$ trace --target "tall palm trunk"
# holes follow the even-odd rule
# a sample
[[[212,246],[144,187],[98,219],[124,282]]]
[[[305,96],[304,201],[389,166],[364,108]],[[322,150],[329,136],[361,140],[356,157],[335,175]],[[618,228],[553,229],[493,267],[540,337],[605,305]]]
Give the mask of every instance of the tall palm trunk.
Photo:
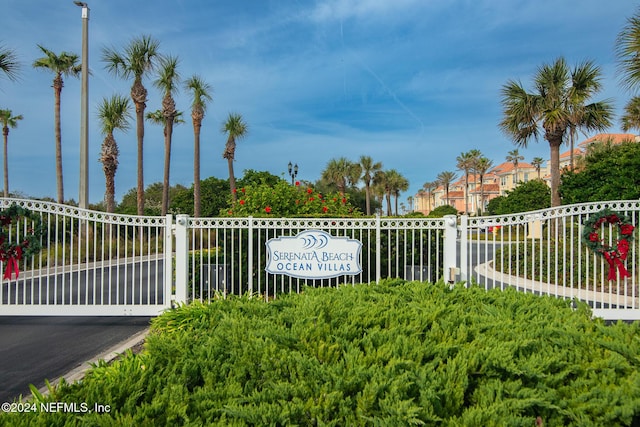
[[[397,217],[398,213],[398,197],[399,197],[398,193],[394,193],[394,198],[395,214]]]
[[[9,191],[8,168],[8,141],[9,127],[4,125],[3,130],[3,157],[4,179],[4,197],[9,197]]]
[[[570,166],[569,170],[573,171],[574,169],[574,153],[575,141],[576,131],[574,127],[570,127],[570,131],[569,135],[570,139]]]
[[[119,151],[115,140],[112,133],[109,133],[105,138],[102,146],[101,161],[103,164],[103,170],[105,175],[106,187],[105,200],[107,213],[113,213],[115,209],[115,176],[118,164],[118,159]]]
[[[367,215],[371,215],[371,200],[370,202],[371,196],[370,181],[368,180],[366,181],[365,182],[365,189],[366,207],[366,211]]]
[[[389,190],[390,191],[386,191],[385,195],[387,204],[387,216],[392,216],[391,199],[391,191]]]
[[[200,170],[200,138],[202,122],[204,115],[204,109],[199,104],[193,108],[192,114],[192,118],[194,133],[194,217],[201,217]]]
[[[465,189],[464,193],[465,201],[465,214],[468,214],[469,210],[468,207],[468,203],[469,183],[469,175],[468,171],[465,171]]]
[[[144,123],[144,113],[146,106],[147,91],[139,79],[136,79],[131,90],[131,97],[135,105],[136,113],[137,156],[137,211],[138,215],[144,215],[144,183],[143,160]]]
[[[484,184],[483,180],[484,176],[482,175],[480,175],[480,210],[481,214],[484,214],[484,205],[485,207],[484,198],[485,198],[484,191]]]
[[[559,161],[560,153],[560,147],[562,143],[562,133],[554,132],[556,133],[547,136],[550,147],[550,173],[552,194],[551,195],[551,207],[561,206],[561,201],[558,189],[559,189],[560,179]]]
[[[233,166],[233,160],[234,162],[236,144],[234,138],[230,136],[227,141],[223,157],[227,159],[228,163],[228,167],[230,188],[233,203],[235,203],[237,199],[236,194],[236,185]]]
[[[60,115],[61,97],[61,93],[63,85],[63,80],[58,74],[53,82],[55,104],[54,109],[55,142],[56,170],[57,192],[57,199],[58,203],[64,203],[63,175],[62,162],[61,133],[61,119]]]
[[[170,175],[170,162],[171,154],[172,136],[174,120],[176,115],[175,102],[171,96],[168,96],[163,99],[163,114],[165,122],[164,134],[165,144],[164,169],[163,187],[162,206],[162,215],[166,215],[168,211],[169,199]]]

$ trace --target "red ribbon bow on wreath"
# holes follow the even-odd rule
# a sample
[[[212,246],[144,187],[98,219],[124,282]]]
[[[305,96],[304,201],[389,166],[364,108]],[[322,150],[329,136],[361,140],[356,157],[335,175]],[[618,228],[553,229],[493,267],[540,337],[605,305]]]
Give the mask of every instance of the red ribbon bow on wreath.
[[[14,204],[8,208],[0,212],[0,261],[5,264],[3,279],[11,279],[15,272],[16,280],[19,276],[19,262],[23,257],[28,258],[38,253],[42,247],[40,241],[42,233],[41,221],[39,216],[26,209]],[[27,223],[29,228],[25,230]],[[15,237],[18,236],[17,242]]]
[[[583,240],[585,245],[589,247],[596,254],[602,255],[607,262],[609,267],[607,276],[608,280],[616,280],[617,274],[620,278],[631,277],[624,265],[626,259],[629,251],[630,243],[633,239],[633,234],[635,227],[630,223],[629,219],[618,213],[604,208],[603,210],[591,216],[584,224]],[[606,244],[600,237],[600,227],[605,224],[609,224],[617,227],[620,238],[616,240],[613,245]]]
[[[11,251],[11,254],[2,253],[0,257],[4,263],[6,261],[6,266],[4,274],[3,279],[7,279],[11,280],[11,276],[15,271],[16,279],[19,277],[19,266],[18,262],[22,257],[22,247],[17,246]]]

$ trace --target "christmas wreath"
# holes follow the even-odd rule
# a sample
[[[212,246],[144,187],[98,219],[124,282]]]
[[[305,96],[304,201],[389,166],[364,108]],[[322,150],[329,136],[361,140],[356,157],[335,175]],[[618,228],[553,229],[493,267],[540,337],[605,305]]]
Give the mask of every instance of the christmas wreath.
[[[609,265],[608,280],[616,280],[616,271],[620,274],[620,278],[629,277],[630,275],[622,262],[626,260],[630,245],[633,240],[635,227],[631,223],[630,219],[619,213],[606,208],[590,216],[588,220],[584,223],[583,238],[583,243],[596,254],[603,256]],[[603,225],[612,225],[612,232],[608,239],[604,239],[601,229]],[[619,236],[614,235],[616,229]]]
[[[42,228],[40,216],[23,207],[13,204],[7,209],[0,211],[0,261],[5,264],[5,269],[3,279],[11,279],[13,272],[18,279],[19,273],[18,263],[24,257],[29,257],[38,253],[41,249],[41,242]],[[20,227],[20,219],[27,220],[25,229]],[[14,230],[11,230],[12,224],[16,224]]]

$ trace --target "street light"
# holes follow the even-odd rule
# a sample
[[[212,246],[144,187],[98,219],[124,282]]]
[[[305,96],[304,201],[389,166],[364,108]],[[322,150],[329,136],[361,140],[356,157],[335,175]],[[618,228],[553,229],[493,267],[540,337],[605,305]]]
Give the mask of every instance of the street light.
[[[87,209],[88,203],[88,31],[89,9],[87,3],[74,0],[74,4],[82,8],[82,53],[81,76],[81,110],[80,143],[80,162],[79,185],[79,207]]]
[[[288,171],[289,175],[291,178],[291,185],[295,184],[294,183],[294,180],[298,173],[298,166],[297,164],[293,165],[292,164],[290,161],[288,164]]]

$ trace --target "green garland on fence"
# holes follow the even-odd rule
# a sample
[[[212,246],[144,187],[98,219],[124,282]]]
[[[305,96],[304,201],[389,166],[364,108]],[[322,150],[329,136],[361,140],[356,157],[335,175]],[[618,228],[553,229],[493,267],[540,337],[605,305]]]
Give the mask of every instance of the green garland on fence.
[[[42,247],[41,241],[42,231],[42,225],[40,216],[27,209],[13,203],[9,208],[0,211],[0,260],[6,265],[3,279],[11,279],[12,274],[15,273],[17,278],[19,274],[18,262],[24,257],[30,257],[39,253]],[[22,235],[20,234],[19,219],[30,220],[28,227]],[[10,233],[12,226],[15,222],[15,230]]]
[[[583,243],[596,254],[604,257],[609,266],[608,280],[616,280],[616,266],[621,278],[630,276],[624,266],[623,262],[626,258],[629,250],[630,244],[633,240],[635,227],[629,218],[618,212],[606,208],[596,213],[591,215],[584,224],[583,236]],[[613,232],[610,239],[611,245],[601,237],[601,229],[603,225],[610,225],[617,230],[618,238]]]

